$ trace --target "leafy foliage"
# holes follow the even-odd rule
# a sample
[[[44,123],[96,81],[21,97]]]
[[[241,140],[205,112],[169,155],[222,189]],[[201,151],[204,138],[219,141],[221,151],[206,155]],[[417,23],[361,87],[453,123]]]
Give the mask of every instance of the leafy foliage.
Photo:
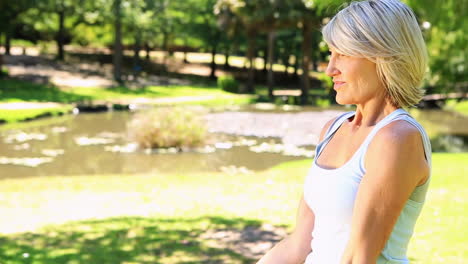
[[[298,58],[295,68],[309,69],[311,64],[316,66],[325,59],[319,30],[326,18],[335,14],[339,6],[348,1],[338,0],[295,0],[291,1],[269,0],[133,0],[120,0],[122,7],[122,41],[125,48],[135,47],[135,53],[144,48],[148,50],[161,49],[168,51],[208,51],[214,54],[219,53],[245,55],[252,61],[261,52],[266,59],[266,43],[263,39],[268,32],[273,31],[280,32],[274,44],[275,62],[287,63],[289,57]],[[18,0],[16,1],[0,1],[0,34],[9,38],[24,39],[34,43],[43,40],[57,40],[59,46],[69,43],[87,46],[111,47],[114,40],[114,22],[115,16],[111,10],[116,0]],[[427,81],[424,85],[429,88],[428,93],[462,91],[467,91],[467,74],[468,64],[466,48],[468,25],[465,21],[468,1],[402,0],[412,7],[418,17],[427,42],[430,61]],[[250,66],[249,80],[254,81],[253,74],[254,70]],[[61,27],[59,22],[61,15],[64,21]],[[305,39],[312,34],[311,39]]]
[[[237,80],[232,76],[228,75],[224,75],[226,76],[220,76],[217,81],[218,85],[222,90],[233,93],[238,93],[239,91],[239,84]]]

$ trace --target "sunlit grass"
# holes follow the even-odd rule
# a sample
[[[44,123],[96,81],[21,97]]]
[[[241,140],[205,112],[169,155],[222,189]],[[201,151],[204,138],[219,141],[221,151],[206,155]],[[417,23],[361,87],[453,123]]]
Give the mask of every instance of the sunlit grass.
[[[415,259],[414,263],[428,264],[445,263],[455,263],[460,264],[468,262],[468,258],[466,235],[463,231],[468,224],[467,213],[468,215],[468,181],[466,177],[468,174],[468,153],[459,154],[439,153],[433,155],[433,174],[426,204],[423,210],[421,217],[416,226],[415,235],[410,244],[409,253]]]
[[[95,99],[103,99],[126,98],[149,97],[147,98],[170,97],[197,96],[230,96],[235,97],[236,95],[221,90],[216,87],[188,86],[150,86],[138,89],[130,89],[125,87],[109,88],[105,89],[97,87],[90,87],[72,88],[67,90],[75,94],[85,96]]]
[[[1,212],[0,227],[2,233],[13,233],[3,238],[0,244],[4,258],[11,259],[24,251],[36,254],[35,263],[57,263],[65,260],[91,258],[89,263],[130,261],[137,262],[147,258],[151,262],[164,259],[163,263],[180,263],[183,259],[198,262],[208,259],[213,253],[213,259],[222,258],[225,263],[242,263],[242,258],[232,253],[221,254],[207,245],[198,235],[211,228],[221,228],[219,222],[229,228],[241,229],[246,225],[268,223],[293,227],[297,202],[302,192],[303,181],[312,160],[302,160],[283,164],[262,172],[232,175],[214,172],[189,175],[179,174],[150,173],[142,175],[111,175],[17,179],[5,179],[0,181]],[[433,174],[426,205],[416,226],[415,236],[410,244],[409,255],[413,263],[429,264],[442,263],[466,263],[468,259],[464,230],[467,225],[467,168],[468,153],[456,154],[436,153],[433,157]],[[100,220],[60,224],[72,220],[85,220],[91,218]],[[28,229],[37,230],[32,233],[16,233]],[[21,259],[6,263],[26,263]],[[46,225],[50,225],[41,231],[36,231]],[[47,262],[47,257],[55,261]]]
[[[70,105],[63,106],[51,108],[47,108],[25,109],[0,109],[0,119],[8,123],[22,121],[36,118],[40,117],[51,116],[55,116],[65,114],[70,112],[74,108]]]
[[[5,102],[49,102],[70,103],[90,99],[85,96],[82,96],[64,91],[56,87],[51,85],[37,84],[25,81],[14,79],[10,79],[0,79],[0,103]]]
[[[256,95],[241,95],[226,92],[214,86],[150,86],[138,89],[131,89],[127,87],[120,87],[106,88],[96,87],[60,89],[51,85],[36,84],[24,81],[13,79],[0,79],[0,103],[15,102],[55,102],[68,104],[77,103],[89,103],[95,101],[105,101],[116,102],[120,104],[132,103],[132,99],[148,98],[154,105],[196,105],[214,106],[237,105],[243,105],[251,103],[255,100]],[[44,115],[55,115],[68,112],[73,107],[71,105],[61,107],[53,108],[6,110],[0,110],[0,119],[9,122],[15,122],[25,120]]]
[[[468,116],[468,100],[463,100],[465,101],[458,102],[455,100],[448,100],[445,108],[448,110],[450,110],[455,111]]]
[[[149,86],[141,89],[130,89],[123,87],[105,89],[99,88],[93,88],[85,87],[69,89],[69,92],[77,95],[92,98],[92,100],[108,100],[112,101],[119,100],[131,102],[131,99],[146,98],[151,100],[149,102],[155,105],[202,105],[209,106],[232,105],[243,105],[251,103],[255,100],[256,96],[254,95],[241,95],[226,92],[216,87],[188,86]]]

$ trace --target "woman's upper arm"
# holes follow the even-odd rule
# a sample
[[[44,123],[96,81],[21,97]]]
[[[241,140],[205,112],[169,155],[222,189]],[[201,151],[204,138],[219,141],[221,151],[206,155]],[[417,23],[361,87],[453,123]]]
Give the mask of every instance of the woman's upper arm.
[[[296,246],[297,253],[303,257],[300,258],[305,258],[310,253],[311,249],[312,232],[314,227],[315,216],[313,212],[306,203],[303,196],[301,197],[298,208],[296,218],[296,223],[294,231],[291,233],[290,238]]]
[[[425,180],[429,174],[429,168],[425,158],[421,137],[418,130],[405,121],[396,121],[381,129],[374,138],[368,149],[365,160],[366,173],[361,182],[355,202],[352,221],[351,237],[343,258],[343,263],[375,263],[381,251],[385,245],[404,206],[416,186]]]

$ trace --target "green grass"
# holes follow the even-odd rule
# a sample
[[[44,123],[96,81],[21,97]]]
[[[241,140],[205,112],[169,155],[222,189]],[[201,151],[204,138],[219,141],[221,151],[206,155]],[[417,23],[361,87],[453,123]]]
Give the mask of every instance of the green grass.
[[[89,98],[93,100],[126,100],[139,98],[143,97],[153,99],[161,99],[155,101],[155,105],[163,105],[167,104],[176,105],[194,104],[203,105],[239,105],[251,103],[255,98],[255,96],[247,95],[240,95],[227,92],[213,86],[198,86],[150,86],[138,89],[130,89],[126,87],[106,88],[108,89],[98,88],[73,88],[67,91],[76,95]]]
[[[244,103],[248,103],[254,98],[253,96],[239,95],[226,92],[214,86],[150,86],[141,88],[115,87],[110,88],[88,87],[62,89],[49,85],[43,85],[12,79],[0,79],[0,93],[1,97],[0,102],[20,102],[24,101],[33,102],[55,102],[64,103],[83,102],[97,100],[133,99],[142,97],[149,98],[163,98],[167,99],[179,97],[191,97],[194,99],[181,102],[184,104],[191,103],[205,102],[215,104],[223,104],[229,101],[237,104]],[[172,100],[172,104],[178,104],[178,100]]]
[[[89,103],[95,101],[104,101],[117,102],[120,104],[131,103],[131,99],[146,98],[152,99],[155,105],[195,105],[193,104],[208,106],[243,105],[251,103],[257,98],[251,95],[239,95],[226,92],[214,86],[150,86],[138,89],[131,89],[127,87],[99,88],[80,88],[60,89],[51,85],[36,84],[19,80],[7,78],[0,79],[0,103],[17,102],[55,102],[59,103],[70,104],[69,106],[61,107],[54,109],[29,109],[0,111],[0,119],[9,122],[15,122],[25,120],[44,115],[54,115],[67,112],[72,108],[71,103]]]
[[[455,100],[450,100],[448,101],[447,102],[446,109],[454,111],[462,114],[468,116],[468,100],[463,100],[465,101],[458,102]]]
[[[256,228],[266,223],[292,228],[294,221],[297,202],[302,192],[303,180],[311,163],[310,159],[285,163],[265,171],[246,175],[242,174],[232,175],[220,173],[201,173],[194,175],[175,174],[171,175],[156,173],[141,175],[111,175],[17,179],[5,179],[0,181],[0,191],[2,198],[0,209],[5,217],[0,218],[1,232],[12,234],[0,236],[0,259],[5,263],[219,263],[249,263],[253,261],[239,255],[230,246],[226,246],[219,240],[210,240],[203,236],[208,231],[225,230],[239,233],[247,227]],[[465,216],[468,212],[467,200],[467,165],[468,153],[456,154],[436,153],[433,157],[433,175],[426,205],[416,226],[415,235],[410,245],[409,255],[413,263],[429,264],[442,263],[466,263],[468,259],[464,230],[468,223]],[[18,232],[26,229],[34,229],[34,232]]]
[[[37,84],[29,82],[13,79],[5,78],[7,79],[0,79],[0,102],[48,102],[69,103],[87,100],[91,99],[90,97],[81,95],[74,94],[69,92],[63,91],[58,88],[54,86],[50,85]]]
[[[0,110],[0,120],[1,120],[7,123],[10,123],[34,119],[41,117],[52,116],[56,116],[68,113],[74,108],[70,105],[66,105],[61,107],[49,108],[25,109],[20,109],[8,110],[4,109]]]

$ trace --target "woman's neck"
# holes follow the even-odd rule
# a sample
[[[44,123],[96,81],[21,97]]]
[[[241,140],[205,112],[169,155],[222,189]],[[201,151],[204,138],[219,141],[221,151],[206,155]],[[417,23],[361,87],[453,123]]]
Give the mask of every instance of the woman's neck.
[[[366,127],[373,126],[385,117],[397,109],[399,109],[389,102],[389,100],[384,99],[380,100],[376,100],[368,102],[365,104],[358,104],[356,110],[353,120],[351,122],[352,125],[358,127]]]

